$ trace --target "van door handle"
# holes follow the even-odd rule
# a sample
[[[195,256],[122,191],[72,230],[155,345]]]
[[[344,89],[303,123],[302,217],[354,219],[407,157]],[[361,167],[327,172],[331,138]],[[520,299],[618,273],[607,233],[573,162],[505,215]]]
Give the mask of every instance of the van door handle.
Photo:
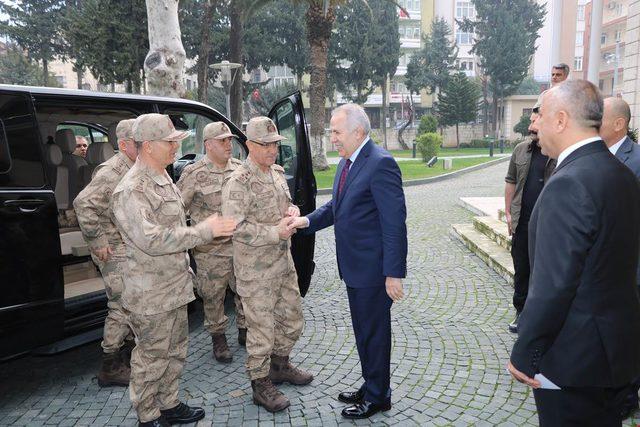
[[[19,199],[17,200],[5,200],[3,204],[7,207],[17,207],[21,212],[26,213],[31,213],[36,211],[37,209],[45,204],[45,200],[35,199]]]

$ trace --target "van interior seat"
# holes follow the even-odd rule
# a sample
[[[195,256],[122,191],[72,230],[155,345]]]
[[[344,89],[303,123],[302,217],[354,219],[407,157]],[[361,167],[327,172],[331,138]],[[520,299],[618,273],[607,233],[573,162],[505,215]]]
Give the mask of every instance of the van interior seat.
[[[61,148],[63,158],[62,163],[68,170],[69,203],[71,204],[77,195],[86,185],[85,180],[86,170],[88,165],[85,159],[79,156],[73,155],[76,145],[75,135],[72,129],[61,129],[56,131],[55,138],[55,144]]]
[[[51,144],[46,144],[46,160],[49,171],[49,175],[52,179],[51,186],[53,188],[58,210],[69,209],[68,184],[68,169],[62,165],[63,156],[59,146]]]
[[[59,230],[60,234],[60,238],[61,252],[62,255],[75,255],[85,251],[88,246],[82,235],[82,234],[79,228],[64,228]]]
[[[111,144],[107,142],[94,142],[89,145],[87,152],[86,160],[88,164],[88,169],[87,177],[84,178],[87,184],[89,183],[92,177],[94,171],[97,166],[104,162],[108,160],[116,154]]]

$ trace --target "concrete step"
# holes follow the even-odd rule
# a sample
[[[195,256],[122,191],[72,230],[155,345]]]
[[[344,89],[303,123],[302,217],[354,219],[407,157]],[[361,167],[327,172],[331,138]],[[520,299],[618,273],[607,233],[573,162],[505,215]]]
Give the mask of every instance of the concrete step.
[[[501,221],[506,223],[506,214],[504,208],[502,208],[498,210],[498,219]]]
[[[504,222],[488,216],[475,216],[473,220],[474,227],[483,234],[487,236],[501,246],[509,251],[511,250],[511,236],[509,236],[508,231],[507,224]]]
[[[452,226],[455,236],[461,240],[468,248],[511,284],[513,284],[513,279],[514,271],[512,259],[509,251],[475,228],[473,224],[453,224]]]

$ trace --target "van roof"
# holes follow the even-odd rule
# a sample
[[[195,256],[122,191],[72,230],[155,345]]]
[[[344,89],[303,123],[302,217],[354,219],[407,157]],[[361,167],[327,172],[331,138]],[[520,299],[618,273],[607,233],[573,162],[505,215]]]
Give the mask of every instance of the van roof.
[[[0,84],[0,90],[4,90],[18,92],[23,92],[42,95],[58,95],[97,98],[118,99],[126,99],[136,101],[148,101],[166,103],[178,103],[208,108],[211,109],[212,107],[199,102],[186,99],[144,95],[124,93],[101,92],[76,89],[70,89],[49,87],[27,86]]]

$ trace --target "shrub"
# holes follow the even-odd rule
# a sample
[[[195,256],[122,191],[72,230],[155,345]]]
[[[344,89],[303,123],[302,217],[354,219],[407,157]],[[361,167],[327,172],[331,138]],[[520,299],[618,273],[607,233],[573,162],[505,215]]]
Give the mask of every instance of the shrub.
[[[434,156],[438,156],[439,149],[442,144],[443,140],[441,136],[434,132],[420,134],[416,139],[416,144],[419,151],[422,157],[423,161],[427,162],[429,160]]]
[[[531,123],[530,119],[530,115],[522,115],[518,123],[513,128],[514,132],[518,133],[522,135],[522,137],[526,137],[529,133],[528,129]]]
[[[422,117],[417,131],[417,135],[421,135],[425,133],[436,133],[437,131],[438,122],[437,118],[432,115],[422,115]]]

